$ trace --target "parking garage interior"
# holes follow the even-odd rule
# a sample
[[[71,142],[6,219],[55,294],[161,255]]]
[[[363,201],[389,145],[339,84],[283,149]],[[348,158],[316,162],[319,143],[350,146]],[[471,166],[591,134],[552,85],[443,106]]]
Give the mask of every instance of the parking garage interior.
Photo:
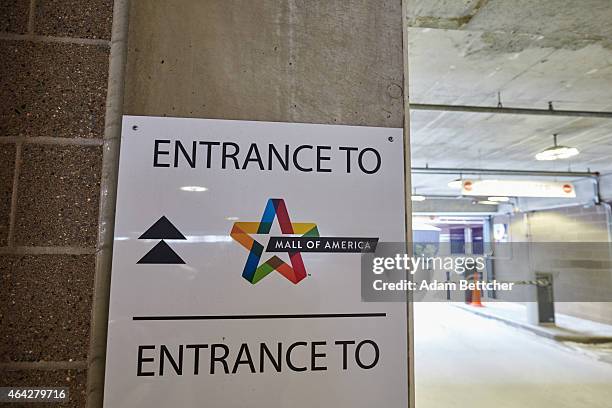
[[[612,342],[612,304],[594,295],[612,290],[610,255],[612,182],[612,94],[612,54],[609,45],[612,34],[606,20],[612,19],[612,10],[608,1],[469,1],[412,1],[408,8],[413,227],[415,243],[420,239],[446,243],[449,253],[488,253],[489,259],[480,279],[519,280],[526,285],[544,275],[577,277],[570,298],[555,292],[556,282],[550,283],[551,297],[504,301],[502,294],[483,291],[477,305],[469,296],[449,302],[415,302],[416,401],[418,406],[585,407],[608,407],[612,398]],[[534,183],[558,183],[574,190],[570,197],[548,196],[549,191],[529,192]],[[543,243],[556,243],[565,253],[563,262],[554,262],[552,251],[544,255]],[[466,182],[494,187],[481,195],[466,192]],[[494,247],[514,246],[526,249],[495,256]],[[507,185],[517,186],[515,194],[505,194]],[[547,257],[547,262],[534,262],[538,255]],[[594,247],[602,250],[594,257]]]

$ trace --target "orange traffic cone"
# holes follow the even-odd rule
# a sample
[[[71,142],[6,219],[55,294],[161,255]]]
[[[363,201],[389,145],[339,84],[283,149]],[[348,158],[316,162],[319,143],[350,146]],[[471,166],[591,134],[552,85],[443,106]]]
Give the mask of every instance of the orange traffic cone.
[[[476,307],[484,307],[484,306],[481,302],[481,294],[480,290],[476,287],[472,292],[471,301],[470,305]],[[476,284],[479,280],[479,276],[478,272],[475,272],[474,277],[474,281]]]

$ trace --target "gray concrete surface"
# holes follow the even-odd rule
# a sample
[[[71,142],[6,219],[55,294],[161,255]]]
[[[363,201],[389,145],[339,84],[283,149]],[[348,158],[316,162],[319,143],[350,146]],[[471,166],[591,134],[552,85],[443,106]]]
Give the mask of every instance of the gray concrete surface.
[[[555,314],[556,324],[539,325],[528,322],[527,310],[525,306],[521,304],[498,302],[487,302],[483,308],[470,306],[463,304],[456,304],[456,307],[482,317],[496,320],[517,328],[526,330],[543,337],[558,341],[591,344],[612,343],[612,326],[561,314]]]
[[[131,1],[125,101],[125,114],[338,124],[403,127],[403,76],[401,0],[388,0],[373,2],[358,0],[309,1],[287,0],[267,0],[254,2],[212,0],[208,1],[182,1],[182,8],[172,1]]]
[[[552,101],[557,109],[612,111],[612,94],[608,91],[612,82],[612,31],[608,23],[612,18],[612,5],[609,0],[514,0],[408,0],[410,76],[410,103],[450,104],[496,106],[499,91],[505,107],[547,108],[548,101]],[[612,172],[612,162],[606,159],[612,155],[612,145],[608,142],[612,127],[612,121],[603,119],[542,117],[507,115],[413,111],[411,115],[414,166],[503,168],[508,169],[584,170],[589,169],[606,173]],[[578,147],[582,152],[578,157],[561,163],[539,162],[533,158],[536,153],[552,144],[552,133],[558,133],[561,143]],[[414,184],[422,194],[456,194],[445,185],[452,177],[429,175],[413,175]],[[605,197],[612,198],[612,177],[603,180]]]
[[[416,402],[418,408],[458,407],[537,408],[551,407],[560,408],[609,408],[612,400],[612,364],[602,362],[549,340],[490,319],[486,319],[447,304],[439,303],[416,303],[415,308],[415,358]]]

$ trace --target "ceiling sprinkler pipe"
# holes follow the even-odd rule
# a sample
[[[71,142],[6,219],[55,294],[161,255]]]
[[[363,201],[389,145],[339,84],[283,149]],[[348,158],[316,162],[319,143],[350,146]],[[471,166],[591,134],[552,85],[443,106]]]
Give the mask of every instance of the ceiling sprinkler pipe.
[[[595,178],[599,177],[600,173],[596,172],[551,171],[525,170],[490,169],[460,168],[443,168],[421,167],[414,167],[410,170],[412,174],[436,174],[440,175],[445,174],[460,175],[499,175],[522,176],[555,177]]]
[[[568,117],[584,117],[608,119],[612,119],[612,112],[583,111],[547,109],[519,108],[478,106],[462,105],[425,104],[410,103],[410,110],[434,111],[453,112],[476,113],[501,114],[530,115]]]

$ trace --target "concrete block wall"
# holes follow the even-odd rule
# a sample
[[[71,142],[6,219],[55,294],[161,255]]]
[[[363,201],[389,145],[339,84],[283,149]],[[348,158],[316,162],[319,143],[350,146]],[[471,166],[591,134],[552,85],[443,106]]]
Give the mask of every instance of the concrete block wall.
[[[523,242],[542,243],[546,242],[563,243],[593,243],[593,246],[578,245],[569,247],[559,246],[566,252],[558,257],[563,260],[561,266],[554,264],[553,253],[519,253],[526,250],[526,247],[514,247],[513,260],[498,260],[494,262],[495,277],[500,280],[516,278],[517,274],[527,276],[529,268],[527,259],[531,258],[531,264],[544,265],[549,264],[550,270],[562,273],[575,294],[579,291],[582,298],[588,299],[590,294],[612,293],[612,271],[609,267],[611,254],[606,249],[609,238],[609,220],[604,206],[573,206],[563,208],[522,213],[506,216],[495,217],[494,222],[509,222],[512,242]],[[612,303],[600,302],[555,302],[556,312],[605,323],[612,324]],[[606,250],[606,254],[598,254],[602,249]],[[572,254],[567,253],[571,248]]]
[[[534,212],[530,218],[530,230],[533,241],[537,242],[550,241],[552,236],[562,242],[581,242],[604,243],[608,241],[608,221],[604,206],[589,207],[576,206],[550,211]],[[612,303],[596,302],[556,302],[555,307],[556,312],[606,323],[612,324]],[[603,289],[612,292],[612,285],[610,279],[612,275],[612,270],[607,269],[601,274],[595,274],[593,270],[584,264],[586,273],[577,273],[573,275],[579,279],[576,283],[576,288],[587,292],[584,296],[588,298],[588,292],[596,292]],[[577,253],[576,258],[589,259],[589,254],[585,252],[584,256]]]
[[[66,406],[85,406],[85,395],[98,221],[102,151],[112,16],[112,0],[0,0],[0,386],[70,386],[71,400]]]
[[[532,242],[608,242],[608,229],[606,211],[603,206],[583,206],[579,205],[575,206],[543,211],[536,211],[528,214],[529,232]]]

